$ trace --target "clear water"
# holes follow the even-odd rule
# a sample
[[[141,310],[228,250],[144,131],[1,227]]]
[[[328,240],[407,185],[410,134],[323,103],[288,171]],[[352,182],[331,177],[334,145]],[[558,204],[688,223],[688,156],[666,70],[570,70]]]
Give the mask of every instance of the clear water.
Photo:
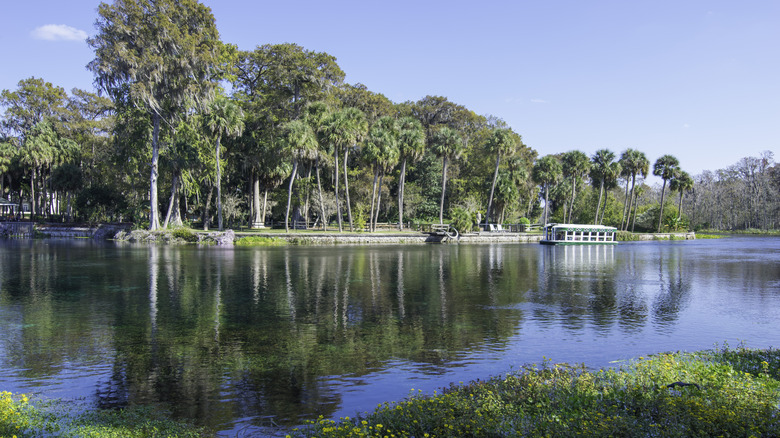
[[[735,237],[717,240],[623,243],[615,247],[551,247],[534,244],[249,248],[139,246],[82,240],[0,240],[0,389],[82,401],[102,408],[161,402],[178,416],[220,429],[225,435],[273,432],[268,426],[290,427],[320,415],[336,418],[372,410],[381,402],[405,399],[412,391],[430,393],[451,383],[482,379],[549,358],[555,362],[583,363],[596,369],[655,352],[706,349],[725,343],[767,348],[780,345],[780,238]]]

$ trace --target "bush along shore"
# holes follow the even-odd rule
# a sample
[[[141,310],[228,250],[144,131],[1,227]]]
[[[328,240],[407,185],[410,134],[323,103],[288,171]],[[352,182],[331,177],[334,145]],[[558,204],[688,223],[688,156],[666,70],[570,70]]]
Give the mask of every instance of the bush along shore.
[[[780,436],[780,349],[758,350],[726,347],[692,353],[666,353],[638,359],[619,367],[592,371],[583,367],[545,362],[486,380],[455,385],[429,396],[415,393],[405,401],[380,405],[373,412],[337,421],[321,418],[291,432],[290,437],[505,437],[569,437],[580,436],[603,437]],[[142,408],[119,411],[92,411],[70,415],[60,407],[62,402],[32,403],[26,396],[1,392],[0,397],[0,436],[116,437],[209,436],[208,430],[167,419],[154,409]]]

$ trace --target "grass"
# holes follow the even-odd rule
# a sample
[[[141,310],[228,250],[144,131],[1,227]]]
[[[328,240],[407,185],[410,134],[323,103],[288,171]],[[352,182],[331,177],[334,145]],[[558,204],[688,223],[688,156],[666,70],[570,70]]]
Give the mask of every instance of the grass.
[[[237,246],[283,246],[289,244],[285,239],[274,237],[252,236],[246,236],[238,239],[233,242]]]
[[[696,237],[697,240],[702,239],[720,239],[726,237],[722,234],[718,234],[702,233],[698,233],[697,232]]]
[[[640,359],[620,369],[606,369],[593,372],[580,367],[546,364],[540,367],[528,367],[504,376],[452,387],[431,397],[413,396],[404,402],[379,405],[373,412],[355,419],[347,418],[335,421],[322,418],[293,433],[292,437],[385,437],[433,437],[456,436],[484,437],[526,436],[530,437],[619,436],[675,437],[704,436],[780,436],[779,402],[780,390],[780,350],[725,349],[708,352],[665,354]]]
[[[373,412],[336,421],[322,418],[292,432],[290,437],[508,437],[515,436],[538,437],[601,437],[780,436],[780,350],[770,349],[760,350],[724,347],[693,353],[667,353],[639,358],[621,367],[592,371],[584,367],[546,362],[487,380],[454,385],[429,397],[416,392],[403,402],[381,404]],[[51,406],[31,403],[26,396],[0,392],[0,436],[21,438],[43,436],[72,437],[195,437],[211,435],[203,429],[169,419],[152,407],[112,411],[91,411],[71,414],[58,403]]]

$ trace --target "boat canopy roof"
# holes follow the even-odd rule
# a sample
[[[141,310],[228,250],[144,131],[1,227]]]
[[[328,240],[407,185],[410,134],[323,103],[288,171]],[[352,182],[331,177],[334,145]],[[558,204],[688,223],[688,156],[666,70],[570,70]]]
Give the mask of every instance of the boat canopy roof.
[[[577,224],[567,224],[551,223],[546,225],[546,227],[550,227],[560,231],[586,232],[599,231],[616,231],[618,228],[609,226],[599,225]]]

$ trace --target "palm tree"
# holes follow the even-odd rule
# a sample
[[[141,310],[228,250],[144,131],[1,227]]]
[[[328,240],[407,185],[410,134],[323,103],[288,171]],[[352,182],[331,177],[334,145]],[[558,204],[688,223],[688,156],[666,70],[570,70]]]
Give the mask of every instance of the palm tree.
[[[325,141],[333,146],[335,166],[335,188],[337,203],[339,231],[342,232],[342,215],[339,197],[338,179],[339,155],[343,149],[344,154],[343,158],[344,162],[343,166],[345,183],[345,193],[350,227],[350,231],[354,230],[350,204],[347,174],[347,164],[350,149],[354,149],[364,138],[368,130],[368,123],[363,112],[356,108],[348,108],[343,110],[332,113],[324,119],[321,132]]]
[[[622,169],[620,162],[613,162],[608,166],[606,167],[604,176],[605,192],[608,193],[608,191],[618,186],[618,179],[621,173]],[[605,196],[603,205],[601,209],[601,215],[598,224],[603,224],[607,206],[608,196]]]
[[[289,233],[289,216],[293,186],[297,173],[298,164],[301,159],[314,159],[317,155],[317,144],[315,134],[309,125],[300,120],[295,120],[285,124],[283,128],[284,148],[285,154],[291,157],[293,162],[288,189],[288,196],[285,220],[285,230]]]
[[[446,188],[448,163],[453,160],[458,159],[462,154],[464,150],[464,143],[459,133],[455,130],[446,126],[442,126],[433,133],[431,148],[435,155],[442,159],[442,188],[440,204],[440,212],[439,219],[443,225],[443,211]]]
[[[19,158],[21,163],[30,167],[31,173],[30,185],[31,195],[31,218],[36,212],[36,192],[35,188],[37,183],[38,177],[43,171],[45,167],[49,165],[54,161],[57,144],[59,140],[58,136],[47,121],[43,121],[36,124],[27,134],[24,139],[23,146],[19,152]]]
[[[563,176],[570,180],[572,188],[570,204],[568,210],[568,221],[572,222],[572,217],[576,191],[576,187],[583,177],[589,173],[591,163],[587,155],[581,151],[573,150],[563,154],[561,158]],[[566,208],[564,208],[564,222],[566,222]]]
[[[351,149],[357,149],[359,144],[363,141],[368,131],[368,122],[363,112],[356,108],[347,108],[344,112],[344,117],[346,121],[345,131],[344,132],[346,141],[345,143],[343,164],[344,168],[345,199],[350,227],[350,231],[354,231],[353,219],[351,209],[351,204],[349,192],[348,175],[347,169],[349,153]]]
[[[216,175],[217,199],[218,221],[218,230],[223,231],[223,221],[221,195],[221,166],[220,162],[221,142],[222,137],[235,137],[242,134],[244,127],[244,116],[240,107],[233,101],[224,96],[220,96],[211,103],[204,119],[207,129],[214,135],[215,139]]]
[[[592,162],[591,169],[591,180],[594,182],[599,181],[599,195],[596,213],[594,219],[594,225],[598,223],[599,214],[604,188],[606,175],[609,170],[609,166],[614,162],[615,157],[615,153],[607,149],[599,149],[591,158]]]
[[[516,152],[517,146],[517,140],[510,129],[498,128],[493,130],[491,137],[487,141],[486,146],[488,151],[495,153],[496,159],[495,168],[490,192],[488,205],[485,216],[485,227],[489,223],[489,219],[493,202],[494,194],[498,178],[501,155],[510,156]],[[494,222],[497,221],[496,215],[494,213]]]
[[[322,223],[323,231],[327,231],[327,216],[322,193],[322,187],[320,177],[320,171],[323,161],[327,163],[328,143],[320,131],[323,127],[326,119],[330,113],[330,109],[326,103],[318,101],[307,106],[304,119],[311,127],[316,135],[318,146],[314,166],[318,192],[318,198],[320,206],[320,214]]]
[[[398,140],[399,135],[398,126],[395,119],[389,116],[385,116],[378,119],[372,126],[369,132],[367,140],[363,149],[364,155],[367,161],[371,163],[374,168],[374,177],[372,191],[370,219],[370,227],[371,231],[375,231],[379,212],[379,205],[381,198],[381,187],[384,174],[398,162],[399,155]],[[377,196],[377,180],[379,180],[379,196]],[[374,216],[376,198],[376,217]]]
[[[628,200],[628,205],[624,207],[623,219],[621,221],[622,229],[627,230],[629,220],[631,216],[632,203],[636,200],[634,193],[636,182],[636,178],[638,174],[645,178],[647,177],[650,163],[644,153],[630,148],[621,153],[620,162],[624,172],[631,177],[631,186],[630,195],[627,196]],[[628,184],[626,188],[628,193]]]
[[[683,196],[684,192],[689,191],[694,187],[694,182],[691,176],[687,172],[680,170],[670,181],[670,190],[679,192],[678,214],[677,218],[680,219],[682,215],[682,204]]]
[[[422,156],[425,149],[425,133],[421,123],[416,119],[412,117],[406,117],[399,120],[399,140],[398,142],[401,165],[398,193],[399,227],[399,231],[403,231],[403,212],[404,190],[407,162],[417,162]]]
[[[9,142],[0,142],[0,197],[3,197],[4,189],[4,176],[8,171],[13,160],[17,157],[19,152],[17,148]],[[11,178],[8,174],[9,184]]]
[[[549,190],[550,186],[557,183],[560,179],[562,175],[562,165],[558,158],[553,155],[547,155],[537,160],[532,169],[532,179],[538,184],[542,185],[544,189],[545,203],[542,225],[546,224],[548,219],[549,201]]]
[[[671,155],[664,155],[656,160],[653,166],[653,175],[661,177],[663,181],[661,201],[657,232],[661,232],[665,195],[665,190],[667,181],[673,178],[679,170],[679,160],[675,157]]]

